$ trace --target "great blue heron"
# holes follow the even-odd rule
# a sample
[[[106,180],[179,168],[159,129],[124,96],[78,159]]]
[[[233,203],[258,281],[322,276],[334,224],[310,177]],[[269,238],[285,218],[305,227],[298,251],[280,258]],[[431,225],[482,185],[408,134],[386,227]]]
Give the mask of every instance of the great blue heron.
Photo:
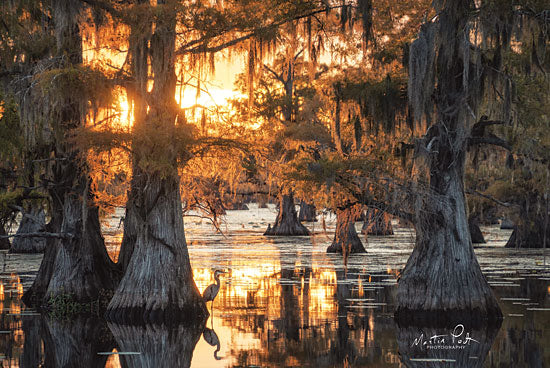
[[[209,301],[211,301],[213,307],[213,302],[219,291],[220,287],[220,282],[219,275],[222,274],[226,273],[225,271],[217,270],[214,273],[214,277],[216,281],[216,283],[212,284],[207,287],[203,293],[203,299],[205,303]]]

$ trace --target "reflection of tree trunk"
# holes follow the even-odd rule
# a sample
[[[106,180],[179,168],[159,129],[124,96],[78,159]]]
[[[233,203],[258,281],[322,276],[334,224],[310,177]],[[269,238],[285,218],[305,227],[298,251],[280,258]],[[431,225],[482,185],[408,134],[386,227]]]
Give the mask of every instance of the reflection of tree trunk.
[[[283,329],[285,334],[286,340],[299,341],[300,339],[300,330],[299,305],[297,298],[294,294],[294,289],[297,284],[284,282],[281,285],[281,304],[282,316],[281,314]],[[294,276],[294,268],[281,268],[281,279],[285,280],[292,280]]]
[[[99,352],[111,352],[115,345],[112,336],[104,321],[99,318],[78,318],[75,320],[56,320],[44,318],[44,325],[46,330],[44,336],[44,350],[48,353],[50,362],[55,362],[52,366],[59,367],[104,367],[108,357],[107,355],[98,355]]]
[[[20,363],[22,367],[39,367],[41,363],[42,350],[41,337],[41,318],[36,318],[36,316],[22,316],[22,328],[24,336],[24,341],[23,350]]]
[[[29,209],[28,213],[23,213],[22,218],[17,233],[19,235],[21,234],[36,233],[44,230],[45,226],[45,215],[44,210],[41,206],[39,207],[34,206]],[[39,253],[43,252],[46,245],[46,238],[35,238],[15,237],[12,242],[12,246],[10,249],[10,253]]]
[[[343,246],[348,250],[347,254],[356,253],[365,253],[366,251],[356,231],[355,226],[354,214],[351,208],[347,208],[342,210],[338,209],[337,212],[337,224],[334,239],[331,245],[327,248],[327,252],[332,253],[343,253]]]
[[[391,216],[387,213],[374,208],[368,208],[363,225],[361,232],[363,234],[379,236],[392,235],[394,234],[392,225],[391,220]]]
[[[397,341],[400,353],[401,361],[406,367],[413,368],[419,368],[429,366],[432,364],[425,361],[411,361],[410,358],[423,359],[435,359],[434,367],[444,363],[436,363],[440,359],[447,359],[452,362],[453,367],[468,368],[483,367],[486,358],[490,350],[494,340],[500,328],[500,322],[495,325],[477,325],[473,328],[466,324],[463,329],[460,324],[452,324],[438,328],[419,326],[401,326],[397,325]],[[432,344],[429,343],[431,337],[437,335],[446,335],[444,343],[441,338]],[[470,338],[477,340],[479,343],[472,341],[465,343],[467,335],[469,333]],[[453,343],[451,333],[461,336],[456,338]],[[453,346],[463,346],[463,348],[448,348]],[[422,344],[420,338],[424,342],[429,342],[426,346]],[[415,339],[420,343],[415,345]],[[432,348],[427,348],[431,345],[435,346]]]
[[[303,200],[300,201],[299,221],[308,222],[313,222],[317,221],[316,216],[316,209],[314,205],[310,204]]]
[[[309,230],[303,225],[302,225],[298,219],[295,207],[293,195],[291,191],[289,194],[279,194],[279,211],[274,226],[267,229],[264,235],[275,236],[292,236],[309,235]]]
[[[478,223],[478,219],[474,217],[470,217],[468,220],[468,224],[471,237],[472,243],[486,243],[486,242],[480,229]]]
[[[140,352],[140,354],[132,355],[120,355],[119,358],[122,367],[183,367],[190,367],[194,349],[203,331],[205,320],[199,322],[189,326],[175,325],[177,326],[153,325],[135,326],[108,324],[118,344],[117,350],[121,352]]]
[[[348,324],[348,303],[347,299],[351,298],[351,282],[347,278],[345,271],[341,270],[336,271],[337,281],[337,302],[338,306],[337,329],[337,340],[331,349],[330,355],[336,358],[336,363],[341,363],[345,360],[353,363],[357,356],[357,351],[353,341],[350,341],[350,328]]]

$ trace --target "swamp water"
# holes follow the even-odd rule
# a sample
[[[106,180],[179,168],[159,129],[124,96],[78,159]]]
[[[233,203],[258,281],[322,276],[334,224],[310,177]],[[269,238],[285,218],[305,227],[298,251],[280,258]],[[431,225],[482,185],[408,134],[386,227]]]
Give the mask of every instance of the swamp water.
[[[2,367],[183,367],[296,367],[550,367],[550,267],[544,268],[542,250],[511,250],[502,248],[511,232],[492,227],[482,228],[488,244],[475,247],[478,260],[499,301],[505,317],[498,331],[475,326],[454,326],[447,330],[396,326],[394,318],[397,271],[402,269],[413,247],[414,235],[410,229],[394,226],[395,236],[369,237],[366,255],[351,255],[346,274],[341,256],[324,253],[332,239],[335,218],[327,218],[327,234],[319,222],[306,225],[316,233],[311,237],[263,237],[263,232],[276,216],[275,208],[259,209],[253,204],[250,211],[230,211],[223,226],[225,235],[216,234],[207,222],[188,216],[185,223],[191,261],[197,286],[202,291],[213,281],[213,269],[223,269],[228,272],[221,276],[221,287],[205,329],[200,331],[182,327],[170,330],[156,326],[134,327],[110,325],[100,318],[58,321],[39,314],[25,307],[20,300],[23,291],[31,285],[43,256],[0,253],[0,363]],[[103,222],[105,237],[110,253],[115,257],[121,238],[120,218],[122,211]]]

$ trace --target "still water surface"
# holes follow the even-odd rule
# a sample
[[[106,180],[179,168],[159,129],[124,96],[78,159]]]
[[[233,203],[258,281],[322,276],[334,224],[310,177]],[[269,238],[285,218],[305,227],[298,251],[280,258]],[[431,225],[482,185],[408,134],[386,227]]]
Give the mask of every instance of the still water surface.
[[[311,237],[265,237],[261,234],[276,215],[274,208],[260,209],[253,205],[250,211],[229,211],[224,227],[225,235],[216,234],[208,223],[192,217],[186,218],[186,231],[192,265],[197,285],[202,292],[213,280],[213,271],[220,268],[228,272],[222,276],[221,289],[214,303],[212,314],[203,331],[183,328],[168,330],[158,327],[127,327],[108,324],[100,318],[71,321],[54,321],[27,308],[19,301],[23,291],[30,286],[40,263],[41,255],[0,254],[2,268],[0,290],[0,355],[2,367],[69,366],[92,367],[209,367],[550,367],[550,269],[542,266],[541,250],[510,250],[502,248],[511,232],[492,227],[482,229],[489,244],[475,248],[482,268],[498,298],[505,317],[500,329],[494,331],[477,325],[435,330],[398,326],[393,321],[397,273],[403,267],[412,249],[415,237],[411,229],[396,227],[394,237],[369,237],[366,255],[351,255],[346,273],[341,256],[324,253],[334,233],[334,218],[327,218],[326,233],[319,222],[307,226],[316,233]],[[120,240],[120,219],[121,211],[104,221],[104,233],[110,252],[115,258]]]

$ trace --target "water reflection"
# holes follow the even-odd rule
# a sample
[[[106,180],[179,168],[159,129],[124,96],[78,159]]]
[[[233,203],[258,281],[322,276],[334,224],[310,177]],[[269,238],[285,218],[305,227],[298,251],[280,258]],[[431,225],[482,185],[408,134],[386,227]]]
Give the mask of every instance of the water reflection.
[[[414,326],[397,326],[397,341],[402,361],[406,367],[416,368],[425,367],[448,367],[450,362],[453,367],[464,368],[470,368],[483,367],[485,360],[501,325],[485,326],[471,326],[459,324],[435,328],[430,328]]]
[[[414,351],[411,346],[419,331],[426,336],[441,332],[430,329],[397,327],[393,320],[397,273],[404,265],[411,250],[413,238],[410,230],[396,227],[394,236],[384,238],[370,237],[366,255],[350,256],[348,270],[344,270],[341,257],[324,253],[332,237],[319,233],[313,238],[265,238],[261,233],[276,215],[275,211],[254,209],[250,211],[237,211],[228,218],[226,237],[214,233],[208,224],[187,224],[191,260],[197,285],[201,291],[214,282],[213,271],[220,268],[229,272],[221,278],[221,288],[214,302],[213,315],[202,327],[171,329],[159,326],[131,327],[105,324],[100,318],[71,321],[55,321],[38,315],[21,304],[19,288],[28,286],[39,265],[40,258],[28,255],[10,255],[6,260],[5,272],[0,275],[0,351],[3,366],[19,367],[58,366],[77,364],[82,367],[254,367],[372,367],[449,366],[449,363],[413,361],[409,359],[446,358],[465,362],[465,358]],[[539,367],[550,361],[550,270],[536,264],[541,255],[532,250],[511,251],[502,248],[506,237],[496,228],[485,234],[490,244],[476,249],[479,261],[500,302],[505,318],[498,333],[471,326],[466,327],[480,344],[467,351],[468,361],[464,366],[503,367]],[[328,222],[328,231],[333,230],[334,222]]]
[[[121,367],[190,367],[195,347],[203,331],[204,323],[193,326],[167,326],[155,325],[133,326],[109,324],[110,329],[117,342],[117,352],[119,362]]]
[[[214,330],[207,327],[205,327],[202,335],[204,340],[210,345],[215,347],[216,349],[213,354],[214,358],[217,360],[219,360],[223,358],[217,356],[217,355],[220,350],[220,341],[217,335]]]
[[[96,317],[83,318],[79,317],[75,319],[67,320],[62,320],[52,319],[45,316],[41,316],[36,319],[41,321],[40,331],[42,340],[44,345],[44,367],[104,367],[107,361],[107,356],[99,354],[101,352],[110,351],[115,347],[115,343],[106,323],[102,318]],[[36,346],[29,346],[29,351],[36,351],[40,345]],[[34,336],[33,341],[38,343],[38,339]]]

